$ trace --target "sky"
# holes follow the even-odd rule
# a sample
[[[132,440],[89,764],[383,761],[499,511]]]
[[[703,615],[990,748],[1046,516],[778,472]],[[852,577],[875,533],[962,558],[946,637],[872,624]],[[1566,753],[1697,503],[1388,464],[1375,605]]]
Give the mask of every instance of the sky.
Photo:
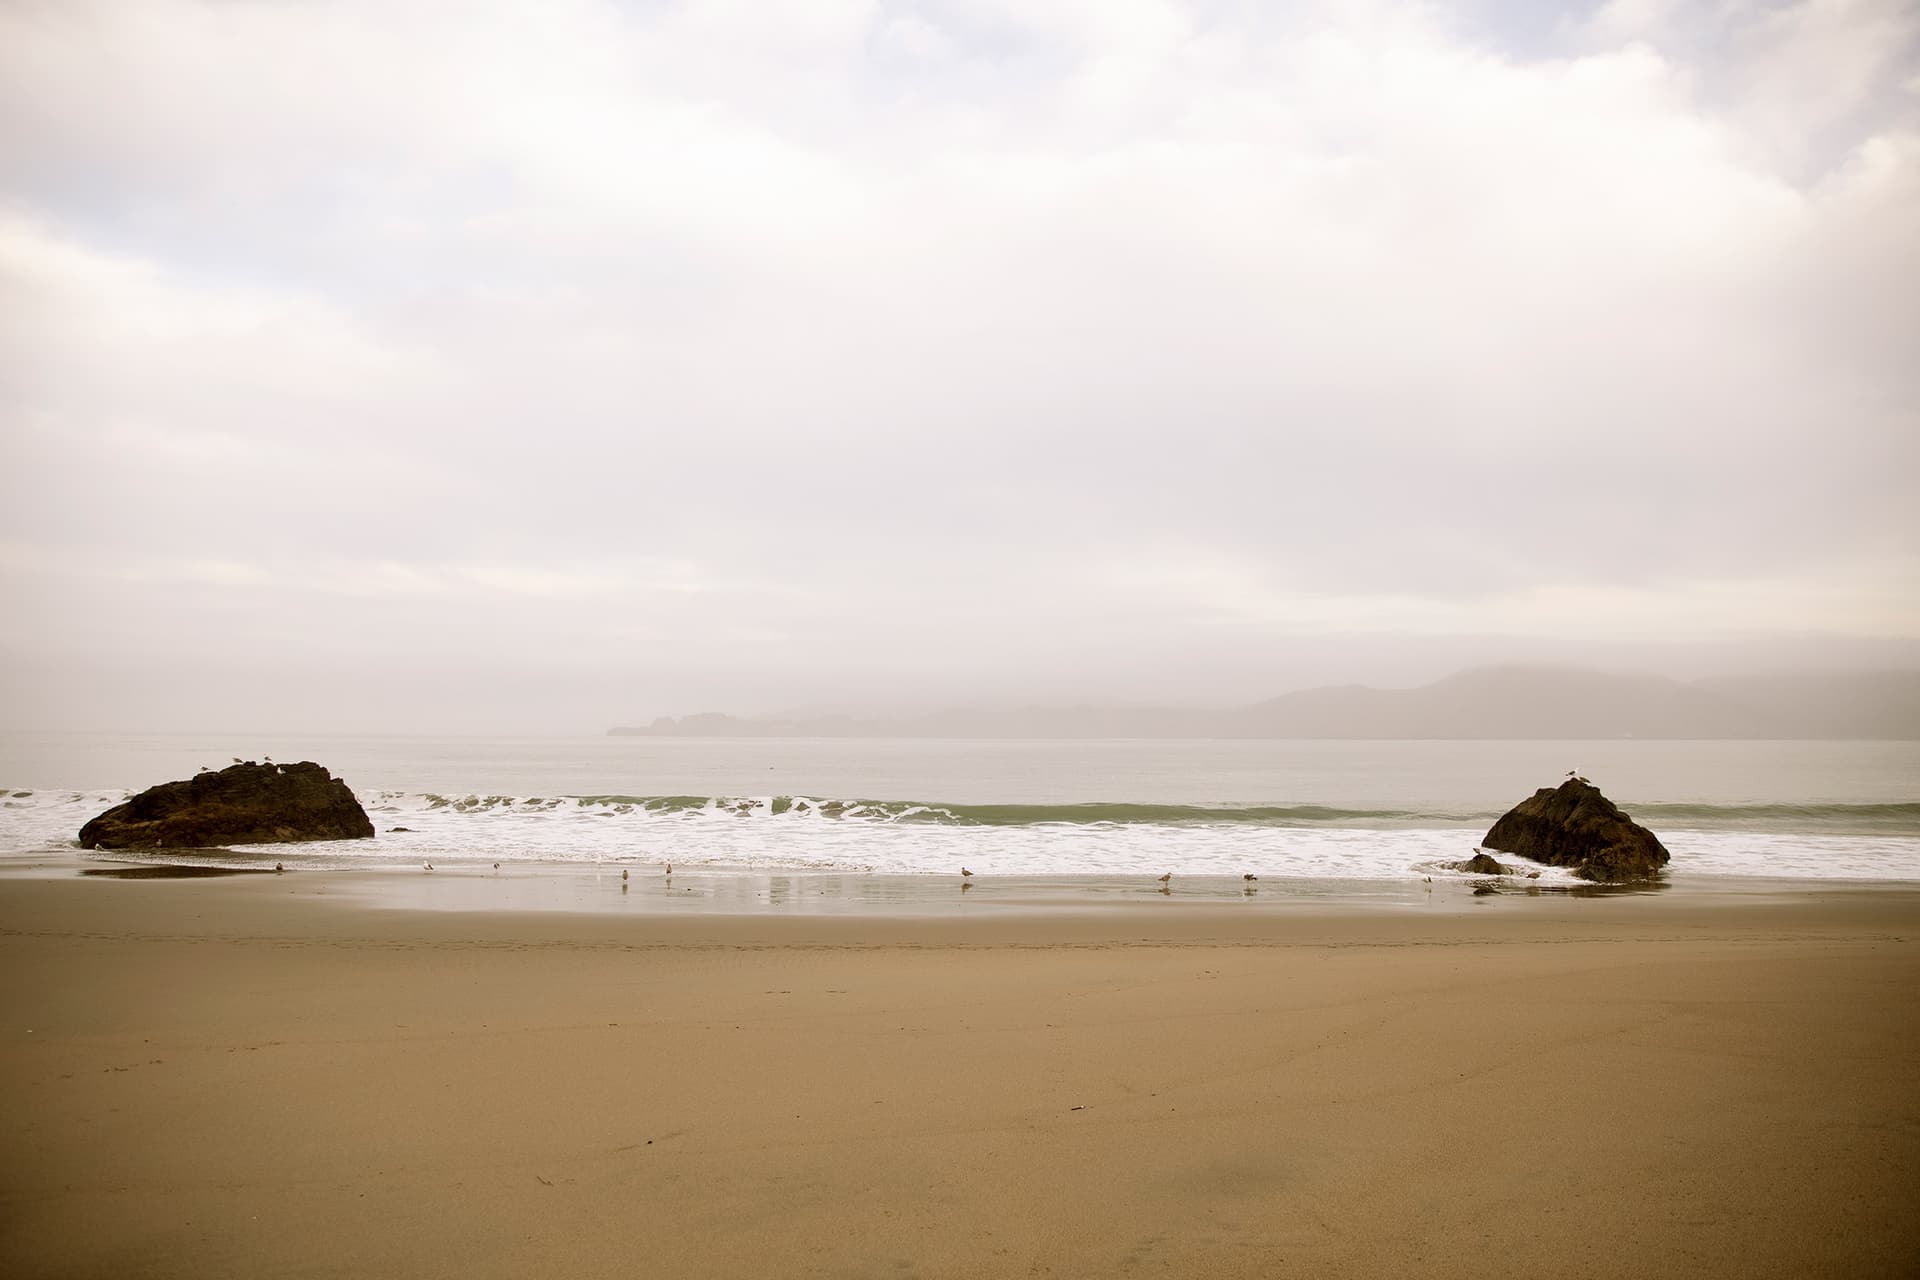
[[[1233,704],[1327,682],[1420,683],[1472,662],[1555,661],[1688,675],[1770,665],[1920,665],[1920,7],[1907,0],[1237,3],[1226,0],[544,0],[540,4],[395,0],[3,0],[0,13],[0,715],[12,728],[576,731],[700,711],[882,710],[1002,701]]]

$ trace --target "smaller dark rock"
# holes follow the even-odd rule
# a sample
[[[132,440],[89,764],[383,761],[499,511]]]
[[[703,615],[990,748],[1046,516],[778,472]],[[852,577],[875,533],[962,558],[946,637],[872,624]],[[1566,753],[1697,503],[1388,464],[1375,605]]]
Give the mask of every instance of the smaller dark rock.
[[[1452,870],[1482,875],[1520,875],[1519,869],[1499,862],[1490,855],[1481,850],[1469,859],[1448,864]]]
[[[1645,880],[1655,878],[1671,856],[1651,831],[1635,823],[1593,785],[1575,775],[1555,788],[1543,788],[1499,819],[1481,842],[1486,848],[1516,854],[1547,865],[1571,867],[1582,878],[1603,882]]]
[[[389,833],[411,833],[412,829],[404,826],[395,826],[389,828]]]

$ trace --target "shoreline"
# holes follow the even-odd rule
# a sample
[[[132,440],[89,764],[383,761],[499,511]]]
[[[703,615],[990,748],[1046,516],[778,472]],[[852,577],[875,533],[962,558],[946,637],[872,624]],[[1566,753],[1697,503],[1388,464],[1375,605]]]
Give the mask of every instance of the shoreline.
[[[1588,896],[1546,892],[1475,896],[1469,882],[1429,896],[1415,887],[1378,895],[1305,894],[1252,901],[1152,892],[1134,886],[1103,895],[1076,887],[1052,899],[1040,893],[979,902],[948,889],[923,902],[884,892],[853,896],[823,908],[772,909],[749,901],[681,900],[666,894],[620,894],[616,877],[593,876],[591,897],[528,895],[544,881],[574,888],[575,875],[538,876],[522,882],[480,881],[508,896],[475,901],[455,881],[417,873],[358,870],[279,875],[254,871],[163,879],[96,877],[71,867],[0,876],[0,937],[150,935],[148,921],[189,919],[195,940],[414,939],[455,945],[526,941],[603,950],[651,950],[685,945],[757,949],[807,945],[879,950],[900,945],[977,948],[1094,944],[1149,947],[1217,946],[1259,948],[1660,942],[1699,933],[1758,931],[1769,937],[1871,936],[1898,943],[1920,942],[1920,885],[1859,882],[1747,881]],[[871,890],[874,877],[834,877]]]
[[[440,863],[431,873],[420,867],[288,868],[283,874],[258,866],[258,852],[238,856],[249,865],[222,866],[219,849],[190,862],[146,862],[73,850],[0,860],[0,882],[70,880],[255,884],[252,891],[385,910],[444,914],[573,915],[661,919],[690,916],[737,918],[953,919],[1135,913],[1143,920],[1196,911],[1220,922],[1273,915],[1440,915],[1497,909],[1558,911],[1560,904],[1624,899],[1719,907],[1855,895],[1920,900],[1920,881],[1706,875],[1668,872],[1656,881],[1604,884],[1447,873],[1427,879],[1371,880],[1266,875],[1250,883],[1231,875],[1179,875],[1166,885],[1138,874],[960,876],[809,869],[682,868],[670,877],[652,863]]]

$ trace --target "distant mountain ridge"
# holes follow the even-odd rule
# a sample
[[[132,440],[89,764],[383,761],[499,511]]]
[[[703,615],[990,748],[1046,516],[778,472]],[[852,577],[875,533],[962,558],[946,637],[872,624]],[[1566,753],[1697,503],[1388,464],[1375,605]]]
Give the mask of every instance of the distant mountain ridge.
[[[1358,685],[1320,687],[1289,693],[1246,707],[1223,710],[1105,707],[958,709],[894,720],[864,720],[847,717],[743,718],[713,713],[657,720],[645,727],[615,727],[610,735],[762,737],[929,737],[1424,739],[1858,739],[1920,740],[1920,671],[1783,673],[1682,682],[1658,676],[1613,674],[1572,668],[1510,666],[1469,669],[1416,689],[1382,689]]]

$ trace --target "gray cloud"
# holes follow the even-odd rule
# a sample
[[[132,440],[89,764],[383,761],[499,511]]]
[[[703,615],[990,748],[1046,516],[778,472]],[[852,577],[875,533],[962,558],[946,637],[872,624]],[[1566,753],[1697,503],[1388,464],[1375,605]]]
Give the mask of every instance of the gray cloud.
[[[782,17],[731,4],[494,6],[168,4],[12,6],[0,12],[0,398],[10,458],[0,545],[12,702],[43,724],[273,715],[333,724],[579,725],[660,712],[965,696],[1259,697],[1300,678],[1388,678],[1485,653],[1683,662],[1686,652],[1793,654],[1809,632],[1881,653],[1920,634],[1920,553],[1910,495],[1920,394],[1920,58],[1911,8],[1866,0],[1702,9],[1637,0],[1520,19],[1502,7],[1307,6],[1276,17],[1199,4],[833,4]],[[205,673],[258,670],[244,697]]]

